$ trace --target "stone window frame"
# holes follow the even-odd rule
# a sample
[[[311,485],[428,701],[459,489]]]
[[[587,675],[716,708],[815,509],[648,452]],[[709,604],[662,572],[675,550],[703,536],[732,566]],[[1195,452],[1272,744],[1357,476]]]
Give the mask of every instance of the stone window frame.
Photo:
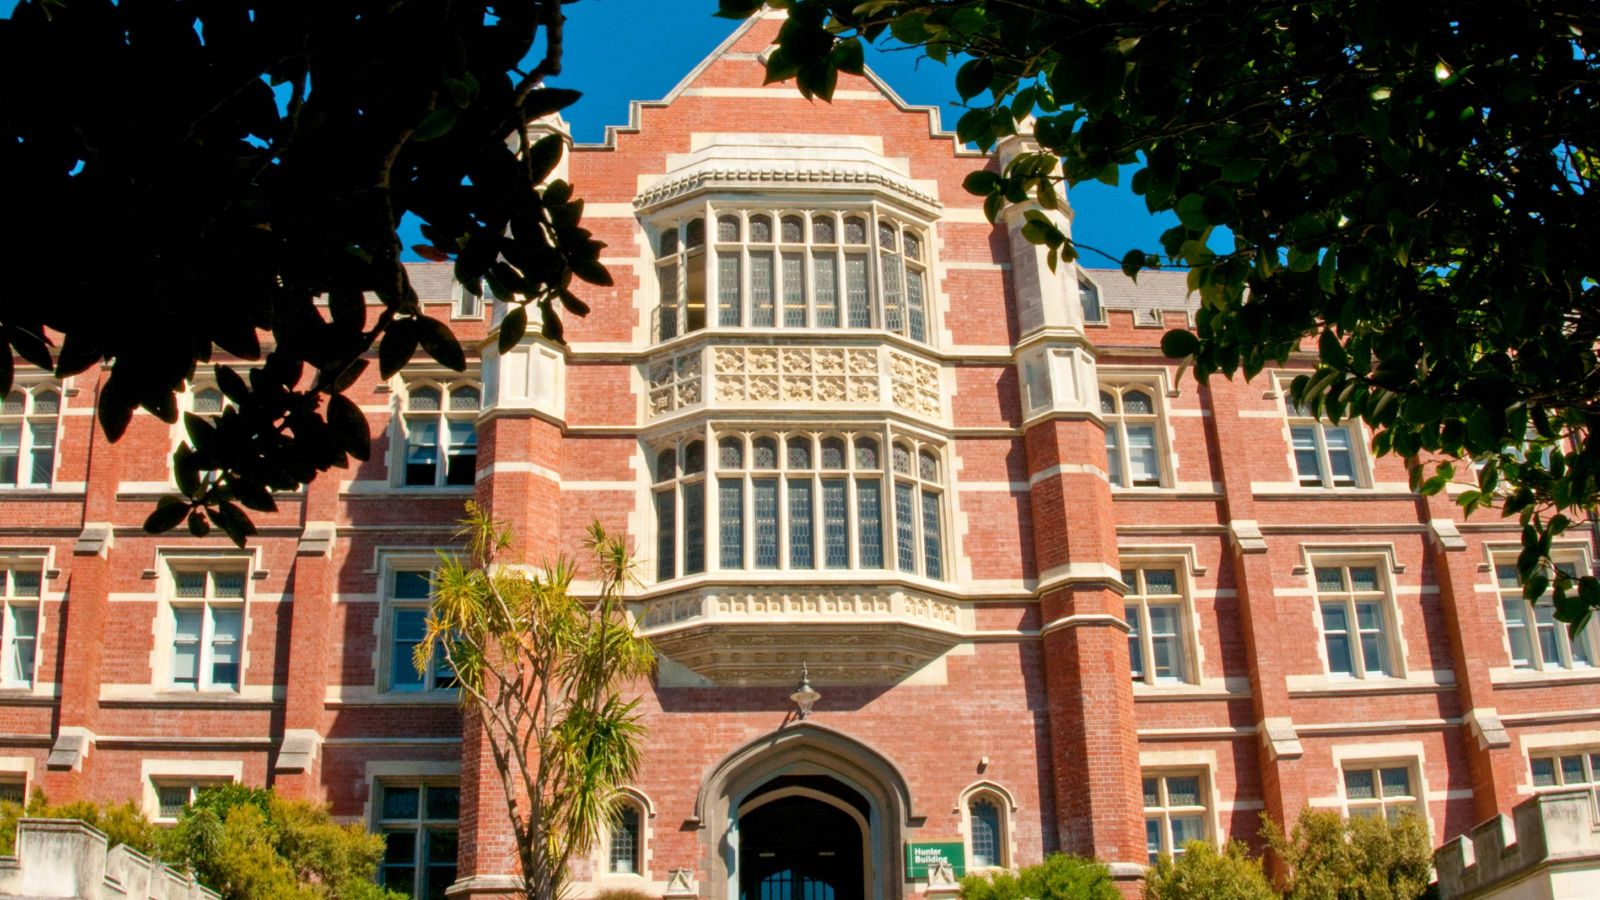
[[[938,327],[934,258],[934,220],[873,198],[818,204],[813,198],[772,194],[735,201],[705,201],[648,217],[643,224],[652,271],[647,331],[652,345],[703,331],[741,332],[773,330],[816,335],[888,332],[922,346],[935,346]],[[855,255],[865,256],[869,325],[851,327],[846,284],[846,258]],[[783,254],[799,253],[803,266],[804,325],[785,325]],[[772,325],[757,325],[751,258],[770,253],[772,261]],[[816,299],[817,259],[831,251],[834,261],[835,325],[819,324],[819,306]],[[739,308],[727,324],[722,321],[720,261],[733,252],[738,254]],[[889,328],[884,272],[893,271],[900,281],[900,328]],[[921,286],[922,336],[915,337],[909,285],[913,275]],[[846,242],[846,219],[865,218],[864,241]],[[754,240],[752,222],[764,215],[768,221],[771,240]],[[784,219],[798,217],[801,224],[799,241],[785,240]],[[832,223],[834,241],[817,241],[819,219]],[[723,240],[722,221],[728,218],[738,221],[735,239]],[[883,243],[880,226],[886,221],[893,222],[894,248]],[[906,235],[918,243],[917,259],[906,258]],[[697,315],[690,304],[696,285],[704,305]],[[669,286],[677,301],[664,302]]]
[[[432,552],[381,550],[377,566],[378,616],[374,626],[376,637],[374,684],[377,692],[387,697],[422,703],[431,702],[454,702],[459,695],[459,688],[431,685],[438,674],[432,667],[420,688],[413,690],[396,690],[393,686],[395,632],[394,611],[402,608],[427,609],[431,602],[432,590],[431,583],[428,598],[395,598],[396,584],[400,574],[426,572],[431,579],[439,564],[439,556]]]
[[[390,427],[389,482],[394,489],[410,493],[444,492],[455,493],[474,490],[478,461],[477,422],[484,408],[484,388],[481,377],[470,369],[465,373],[422,371],[408,371],[397,374],[390,382],[394,398]],[[409,484],[407,470],[409,451],[410,421],[431,418],[437,430],[434,454],[434,480],[432,484]],[[449,439],[449,424],[466,421],[473,425],[473,480],[465,483],[450,483],[448,471],[452,448],[458,446]],[[431,388],[440,392],[440,409],[432,411],[414,411],[410,409],[412,392],[423,388]],[[471,410],[451,408],[454,395],[462,389],[474,389],[478,395],[477,405]]]
[[[967,785],[959,794],[955,809],[960,818],[960,830],[969,874],[996,871],[1009,868],[1017,857],[1016,853],[1015,820],[1019,807],[1014,795],[1000,783],[986,778]],[[977,867],[973,848],[974,828],[971,811],[976,802],[986,802],[992,804],[998,812],[998,831],[996,835],[996,848],[999,858],[993,865]]]
[[[1402,623],[1394,578],[1396,568],[1391,551],[1351,547],[1342,549],[1306,551],[1305,572],[1311,600],[1311,613],[1318,634],[1318,656],[1322,664],[1324,677],[1342,683],[1368,683],[1385,679],[1406,680],[1408,673],[1407,648],[1401,634]],[[1327,643],[1327,632],[1322,608],[1324,594],[1318,586],[1317,569],[1337,567],[1344,571],[1345,590],[1326,592],[1344,599],[1347,629],[1345,633],[1351,641],[1353,673],[1337,673],[1332,670]],[[1388,672],[1368,673],[1361,645],[1356,605],[1360,600],[1357,594],[1373,594],[1382,612],[1381,644]],[[1350,569],[1368,567],[1375,569],[1381,587],[1375,591],[1356,591],[1348,573]]]
[[[1369,758],[1349,758],[1337,761],[1337,781],[1343,815],[1350,818],[1375,812],[1394,822],[1404,812],[1409,811],[1425,822],[1427,801],[1420,774],[1420,760],[1414,757],[1396,756]],[[1351,798],[1350,793],[1350,777],[1352,773],[1364,773],[1371,776],[1374,796],[1369,798]],[[1387,772],[1404,771],[1407,779],[1407,793],[1391,795],[1384,783]]]
[[[177,820],[176,816],[169,817],[161,815],[160,792],[163,787],[189,787],[191,798],[198,789],[217,784],[243,784],[243,761],[238,759],[171,759],[147,758],[140,760],[140,780],[142,787],[141,806],[147,817],[155,824],[174,824]]]
[[[1105,291],[1099,282],[1084,268],[1074,265],[1072,270],[1076,277],[1080,308],[1084,325],[1109,326],[1108,312],[1105,304]],[[1094,317],[1090,317],[1088,305],[1083,302],[1084,289],[1086,286],[1092,290],[1095,300],[1095,308],[1098,314]]]
[[[1176,858],[1181,856],[1185,850],[1175,844],[1171,824],[1174,817],[1187,819],[1199,818],[1203,834],[1190,840],[1217,842],[1217,802],[1212,789],[1214,766],[1196,763],[1172,763],[1147,765],[1141,760],[1140,776],[1142,796],[1149,797],[1144,791],[1144,782],[1153,780],[1157,782],[1157,801],[1155,805],[1142,804],[1142,818],[1145,823],[1147,859],[1154,865],[1154,860],[1149,858],[1149,827],[1152,820],[1156,821],[1158,830],[1156,855],[1166,854]],[[1195,793],[1200,802],[1192,805],[1175,806],[1170,803],[1167,783],[1169,779],[1194,777],[1197,781]]]
[[[1409,767],[1416,803],[1415,810],[1427,829],[1431,841],[1437,833],[1430,808],[1430,801],[1448,799],[1448,795],[1442,792],[1437,796],[1429,789],[1427,750],[1422,741],[1416,740],[1366,743],[1335,743],[1329,749],[1332,764],[1331,772],[1336,788],[1334,794],[1323,798],[1311,798],[1310,805],[1331,807],[1340,811],[1342,815],[1349,815],[1344,774],[1345,766],[1378,768],[1404,765]]]
[[[1175,483],[1175,463],[1165,400],[1167,395],[1166,380],[1163,373],[1112,372],[1101,372],[1096,394],[1096,407],[1106,430],[1108,461],[1107,478],[1114,492],[1170,489]],[[1133,484],[1131,477],[1131,458],[1127,429],[1130,419],[1137,425],[1147,425],[1152,429],[1157,473],[1156,483]],[[1152,410],[1150,414],[1125,413],[1124,398],[1130,391],[1149,395]],[[1114,462],[1110,457],[1113,439],[1117,446],[1118,459]],[[1113,401],[1111,410],[1106,409],[1106,399]]]
[[[1600,668],[1600,627],[1592,621],[1574,640],[1567,637],[1564,623],[1553,621],[1558,653],[1567,664],[1551,665],[1545,660],[1539,634],[1541,627],[1539,617],[1541,610],[1554,612],[1549,597],[1542,598],[1538,604],[1531,604],[1522,597],[1520,584],[1507,584],[1502,577],[1503,567],[1510,567],[1514,576],[1517,552],[1492,546],[1489,550],[1489,574],[1497,597],[1496,612],[1503,644],[1511,669],[1518,672],[1546,674],[1592,673]],[[1551,547],[1551,557],[1558,566],[1570,565],[1574,575],[1593,573],[1593,563],[1589,549],[1581,544]],[[1517,649],[1512,637],[1512,625],[1505,606],[1513,602],[1519,605],[1529,653],[1526,666],[1518,663]],[[1573,656],[1574,644],[1586,650],[1589,657],[1588,664],[1579,664]]]
[[[593,880],[609,888],[643,888],[651,884],[651,867],[654,848],[653,820],[656,816],[655,804],[646,793],[634,786],[629,785],[621,787],[618,808],[632,808],[638,816],[638,831],[635,855],[636,870],[632,872],[618,872],[611,869],[612,828],[606,827],[596,841],[590,859],[595,875]]]
[[[59,477],[64,422],[69,392],[67,384],[47,376],[20,376],[14,379],[10,392],[0,400],[8,401],[20,395],[21,407],[16,413],[0,409],[0,426],[10,425],[18,427],[16,451],[16,476],[8,481],[0,480],[0,492],[31,491],[47,491],[59,488]],[[33,481],[35,430],[44,427],[52,428],[48,480],[42,483]],[[37,407],[40,396],[54,393],[55,411],[38,412]]]
[[[157,624],[156,651],[153,655],[152,673],[157,690],[198,696],[243,695],[246,691],[251,656],[249,645],[253,631],[250,613],[255,603],[253,584],[261,564],[255,552],[159,550],[156,566],[160,607]],[[240,615],[240,633],[237,640],[238,682],[232,687],[217,687],[210,681],[214,623],[213,608],[238,608]],[[177,639],[177,611],[181,608],[202,608],[197,679],[194,687],[180,686],[174,682],[175,647]],[[202,598],[178,598],[177,573],[206,572]],[[237,572],[241,577],[241,596],[237,598],[215,596],[214,575],[218,572]]]
[[[1368,450],[1369,438],[1364,425],[1358,418],[1345,417],[1338,425],[1293,403],[1289,388],[1294,376],[1301,373],[1277,375],[1276,387],[1284,418],[1284,432],[1288,469],[1298,490],[1306,491],[1351,490],[1369,490],[1373,487],[1372,460]],[[1330,430],[1343,430],[1348,436],[1352,477],[1348,484],[1338,481],[1333,474],[1327,435]],[[1312,428],[1313,448],[1317,458],[1317,483],[1310,483],[1300,470],[1293,431],[1297,429]]]
[[[1524,749],[1528,770],[1529,782],[1534,793],[1564,792],[1582,789],[1590,793],[1596,816],[1600,818],[1600,743],[1584,744],[1535,748],[1531,747]],[[1553,783],[1541,785],[1535,767],[1535,762],[1545,762],[1550,764]],[[1564,765],[1565,760],[1578,757],[1581,780],[1572,781]]]
[[[381,836],[409,828],[414,830],[416,842],[412,866],[414,878],[428,869],[428,863],[424,835],[453,829],[459,847],[460,829],[460,780],[458,775],[438,775],[429,770],[433,768],[424,763],[417,767],[416,774],[369,773],[369,795],[366,820],[368,827],[373,833]],[[392,788],[418,788],[419,792],[417,818],[385,818],[383,807],[384,791]],[[452,789],[457,792],[457,815],[454,819],[429,817],[427,807],[427,792],[437,788]],[[379,884],[383,884],[385,861],[380,861],[376,875]],[[459,878],[459,869],[451,875],[451,884]]]
[[[664,583],[711,573],[878,573],[945,584],[954,578],[957,554],[954,538],[952,444],[933,435],[884,423],[836,426],[797,425],[781,428],[718,422],[692,432],[682,432],[645,444],[652,545],[656,548],[656,583]],[[777,481],[777,564],[769,567],[756,566],[755,481],[769,479]],[[793,566],[789,481],[805,477],[811,478],[812,566]],[[846,535],[848,566],[827,566],[827,533],[824,482],[846,482]],[[704,568],[690,573],[677,564],[686,559],[684,484],[704,484]],[[721,500],[723,485],[736,481],[741,485],[741,563],[736,567],[723,565]],[[877,482],[880,561],[878,566],[863,567],[861,551],[860,486],[863,481]],[[896,510],[896,484],[911,488],[913,566],[906,570],[899,564]],[[670,576],[660,564],[668,536],[661,525],[661,511],[668,495],[675,515],[671,540],[675,561]],[[840,469],[823,468],[823,442],[835,438],[845,440],[845,466]],[[790,465],[789,440],[810,437],[811,465],[799,470]],[[697,442],[705,449],[705,471],[682,475],[684,448]],[[758,438],[776,442],[777,466],[769,470],[755,466],[754,451]],[[877,441],[877,469],[866,469],[858,465],[857,437]],[[721,467],[721,444],[726,439],[739,439],[742,456],[739,468]],[[892,461],[896,442],[909,448],[911,471],[895,472]],[[669,448],[676,448],[678,467],[672,478],[663,478],[659,460]],[[932,454],[937,478],[922,478],[923,454]],[[937,523],[928,521],[925,505],[929,494],[937,498]],[[937,574],[929,575],[929,549],[936,550]],[[937,547],[928,546],[929,525],[936,525]]]
[[[0,549],[0,689],[32,692],[38,688],[40,659],[46,622],[44,610],[50,569],[48,551],[26,549]],[[17,638],[16,615],[19,608],[26,608],[33,613],[33,662],[25,679],[13,678]],[[19,571],[37,573],[38,581],[34,594],[19,593],[14,573]]]
[[[30,790],[34,785],[35,761],[32,757],[7,756],[0,758],[0,792],[4,792],[7,787],[16,787],[19,805],[26,806]],[[9,797],[0,797],[0,801],[9,800]]]
[[[487,308],[493,299],[485,279],[479,279],[480,294],[473,295],[460,281],[452,277],[450,319],[458,321],[462,320],[477,321],[484,319]]]
[[[1143,570],[1171,568],[1175,573],[1176,595],[1160,595],[1163,599],[1175,597],[1177,601],[1165,603],[1179,609],[1178,624],[1183,673],[1181,678],[1160,680],[1153,673],[1153,635],[1149,632],[1148,599],[1150,595],[1142,591],[1140,583],[1127,585],[1129,591],[1124,596],[1124,617],[1130,596],[1140,607],[1141,620],[1137,629],[1130,625],[1129,640],[1137,634],[1145,662],[1143,676],[1133,680],[1136,689],[1158,691],[1164,689],[1199,686],[1201,658],[1198,621],[1195,599],[1193,560],[1188,554],[1177,554],[1158,548],[1129,547],[1119,551],[1122,573],[1137,571],[1141,582]]]

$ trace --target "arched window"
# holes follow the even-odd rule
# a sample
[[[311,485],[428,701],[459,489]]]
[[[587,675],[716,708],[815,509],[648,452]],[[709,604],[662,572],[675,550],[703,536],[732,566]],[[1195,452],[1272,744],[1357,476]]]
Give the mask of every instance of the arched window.
[[[610,874],[642,874],[642,819],[639,806],[631,801],[625,801],[620,807],[612,824],[608,839],[607,868]]]
[[[971,827],[970,840],[972,853],[971,868],[985,868],[1001,866],[1001,812],[995,802],[988,795],[982,795],[969,801],[968,811]]]
[[[676,577],[681,556],[683,574],[696,574],[705,571],[705,446],[703,441],[694,439],[680,442],[658,450],[655,456],[654,499],[657,524],[657,578],[662,581]],[[683,523],[680,536],[678,524]]]
[[[721,570],[885,569],[887,545],[897,569],[935,579],[944,578],[942,449],[904,438],[891,443],[898,465],[885,472],[879,435],[797,432],[782,435],[734,433],[717,436],[715,470],[704,473],[703,448],[699,440],[662,446],[653,452],[658,546],[658,580],[704,571],[703,533],[707,527],[717,536],[716,567]],[[885,491],[892,497],[894,516],[885,517]],[[714,490],[715,505],[707,511],[704,496]]]
[[[963,817],[967,848],[968,872],[974,872],[994,868],[1001,868],[1011,865],[1009,832],[1011,815],[1015,808],[1015,802],[1008,791],[993,782],[981,781],[971,785],[961,793],[958,805]]]
[[[224,407],[224,396],[218,388],[201,388],[194,393],[192,410],[196,415],[206,416],[221,413]]]
[[[59,418],[61,410],[61,394],[55,386],[47,383],[28,386],[16,385],[0,404],[0,488],[48,487],[53,483]]]
[[[714,293],[716,327],[855,329],[882,328],[925,343],[931,332],[927,301],[928,269],[925,234],[919,227],[881,211],[841,214],[829,211],[797,212],[740,209],[719,211],[715,217],[715,243],[708,255],[704,246],[705,220],[695,218],[662,230],[657,264],[659,304],[655,320],[658,339],[665,340],[706,326],[707,291]]]
[[[425,382],[407,385],[402,421],[405,434],[403,467],[401,483],[406,486],[471,486],[475,480],[477,454],[476,419],[481,402],[481,392],[477,385],[469,383],[446,385]]]
[[[1154,389],[1147,384],[1106,385],[1099,391],[1099,402],[1106,429],[1105,442],[1111,483],[1118,487],[1159,487],[1162,483],[1162,469],[1158,430],[1158,421]]]

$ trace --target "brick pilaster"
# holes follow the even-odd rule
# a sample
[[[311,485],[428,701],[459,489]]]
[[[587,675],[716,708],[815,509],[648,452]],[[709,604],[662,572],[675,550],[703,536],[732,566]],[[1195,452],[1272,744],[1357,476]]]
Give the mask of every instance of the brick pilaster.
[[[118,456],[95,418],[91,419],[82,529],[73,548],[62,618],[60,702],[53,743],[41,781],[46,792],[55,797],[88,797],[83,778],[86,759],[93,749],[102,678],[102,662],[111,583],[111,555],[114,541],[113,522],[120,471]],[[96,372],[100,377],[91,398],[69,400],[74,406],[87,401],[92,408],[105,382],[103,371]]]
[[[321,800],[323,791],[320,775],[320,747],[329,673],[327,657],[331,650],[332,598],[337,579],[332,558],[336,537],[338,480],[328,477],[315,480],[306,490],[301,536],[289,580],[292,595],[290,639],[293,650],[289,655],[283,728],[273,766],[273,785],[284,795],[313,800]]]
[[[1308,801],[1307,774],[1301,770],[1303,750],[1293,723],[1280,642],[1282,611],[1273,589],[1274,582],[1268,554],[1268,544],[1257,523],[1247,455],[1218,454],[1218,470],[1224,489],[1224,518],[1229,527],[1241,622],[1243,631],[1265,811],[1284,829],[1290,827]],[[1239,386],[1231,382],[1215,382],[1200,389],[1202,402],[1211,406],[1210,426],[1215,447],[1243,447],[1249,439],[1242,426],[1238,402]]]
[[[1145,858],[1135,717],[1110,486],[1103,472],[1081,464],[1086,459],[1106,465],[1102,425],[1086,416],[1048,419],[1031,424],[1025,432],[1037,566],[1040,573],[1044,668],[1049,712],[1050,755],[1060,849],[1117,864],[1141,864]]]
[[[1468,553],[1468,545],[1456,529],[1453,514],[1455,507],[1449,496],[1439,494],[1425,500],[1433,538],[1430,547],[1448,634],[1457,694],[1467,725],[1461,731],[1472,780],[1475,820],[1484,820],[1516,805],[1520,765],[1496,707],[1489,669],[1493,663],[1510,664],[1498,654],[1504,632],[1496,611],[1498,596],[1477,594],[1479,555]],[[1492,582],[1496,576],[1491,571],[1487,577]]]

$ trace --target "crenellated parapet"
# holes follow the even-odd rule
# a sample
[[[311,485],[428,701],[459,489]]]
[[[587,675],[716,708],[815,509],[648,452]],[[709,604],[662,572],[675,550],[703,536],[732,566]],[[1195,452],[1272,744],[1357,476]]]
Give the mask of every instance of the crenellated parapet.
[[[1595,813],[1593,793],[1584,790],[1543,793],[1518,804],[1508,816],[1502,814],[1480,824],[1441,847],[1434,856],[1441,898],[1560,897],[1600,896],[1600,824]]]

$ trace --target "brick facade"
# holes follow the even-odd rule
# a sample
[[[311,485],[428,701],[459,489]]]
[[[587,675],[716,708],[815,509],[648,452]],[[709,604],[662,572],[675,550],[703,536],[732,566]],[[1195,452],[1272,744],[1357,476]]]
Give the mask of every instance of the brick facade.
[[[142,414],[114,446],[94,426],[95,371],[66,383],[51,485],[0,494],[5,564],[42,573],[34,677],[0,690],[0,771],[63,798],[140,799],[157,812],[159,786],[232,777],[331,803],[335,815],[376,824],[379,783],[460,786],[458,894],[499,896],[514,862],[487,755],[447,691],[394,691],[394,574],[450,545],[462,502],[473,497],[515,528],[527,562],[572,553],[591,519],[631,538],[644,566],[633,609],[664,656],[659,675],[638,687],[649,735],[636,794],[643,816],[637,874],[609,874],[601,852],[578,866],[578,890],[634,885],[654,894],[728,896],[736,883],[725,833],[749,787],[770,776],[823,777],[850,784],[873,813],[873,896],[924,893],[927,879],[903,879],[903,842],[972,841],[971,797],[993,797],[1001,808],[998,863],[1023,865],[1058,849],[1100,857],[1133,886],[1146,857],[1144,776],[1194,778],[1200,837],[1256,839],[1261,814],[1290,819],[1304,806],[1355,809],[1360,767],[1406,772],[1405,794],[1440,843],[1533,794],[1532,751],[1600,747],[1599,670],[1568,657],[1517,667],[1493,563],[1519,541],[1516,529],[1490,516],[1463,522],[1448,499],[1413,496],[1399,460],[1371,458],[1358,425],[1349,456],[1324,432],[1311,450],[1330,479],[1350,460],[1351,485],[1309,486],[1278,377],[1313,366],[1312,353],[1250,381],[1196,382],[1160,356],[1158,338],[1193,313],[1179,274],[1054,273],[1016,233],[1021,210],[990,226],[961,178],[1000,161],[959,148],[929,110],[907,107],[875,80],[842,74],[835,103],[808,103],[787,85],[764,86],[760,55],[779,24],[769,16],[742,28],[663,102],[634,105],[634,121],[597,146],[575,145],[558,173],[575,184],[617,284],[583,291],[593,314],[568,323],[564,350],[530,338],[503,359],[493,348],[493,320],[453,318],[449,270],[420,264],[413,272],[425,304],[470,345],[483,389],[474,485],[405,486],[406,405],[422,380],[457,382],[424,366],[386,383],[372,370],[348,392],[370,417],[374,458],[279,500],[244,554],[219,539],[143,535],[139,524],[168,484],[175,429]],[[881,329],[716,327],[660,338],[660,236],[707,212],[707,256],[721,210],[870,210],[921,235],[927,330],[922,340]],[[859,505],[849,508],[848,567],[803,566],[788,542],[774,570],[758,568],[757,510],[744,508],[745,564],[727,566],[719,553],[719,436],[812,436],[881,434],[883,565],[863,565]],[[229,690],[176,690],[176,572],[244,572],[239,639],[239,677]],[[657,452],[703,440],[703,571],[658,578]],[[933,453],[939,473],[919,489],[935,520],[911,522],[913,572],[898,571],[892,443],[902,437]],[[1176,633],[1125,620],[1126,572],[1172,572]],[[1330,581],[1346,576],[1355,674],[1337,673]],[[804,658],[823,697],[801,725],[789,699]],[[1100,384],[1140,391],[1149,412],[1102,413]],[[687,555],[692,489],[680,489],[669,547]],[[1377,610],[1373,656],[1362,655],[1360,610]],[[1594,565],[1588,540],[1559,548],[1585,571]],[[227,632],[226,615],[208,611],[202,643]]]

